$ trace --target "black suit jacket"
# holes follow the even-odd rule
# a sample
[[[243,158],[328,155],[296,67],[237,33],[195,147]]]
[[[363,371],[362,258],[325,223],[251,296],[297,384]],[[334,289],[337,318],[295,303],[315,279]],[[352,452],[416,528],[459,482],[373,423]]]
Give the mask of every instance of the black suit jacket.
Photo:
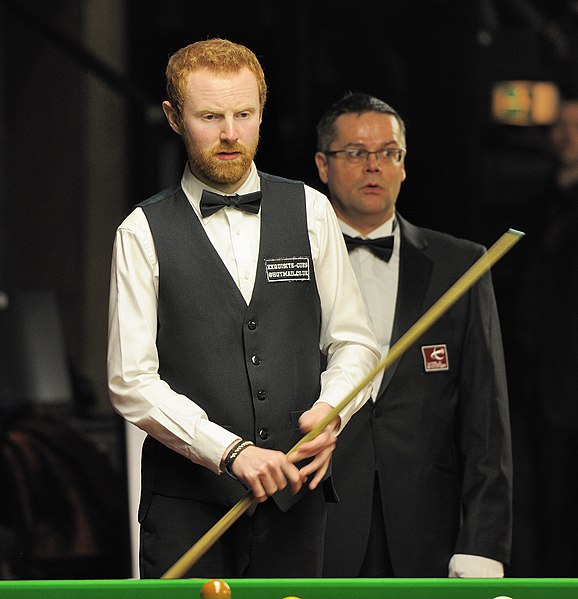
[[[379,476],[388,544],[396,577],[447,577],[449,559],[455,552],[479,555],[505,562],[509,559],[511,536],[511,454],[506,381],[500,328],[491,278],[488,273],[386,371],[376,399],[357,413],[339,436],[333,462],[334,485],[341,502],[329,506],[324,576],[333,577],[356,577],[363,558],[369,531],[375,470]],[[392,344],[484,253],[482,246],[444,234],[414,226],[398,216],[401,235],[399,283],[392,336]]]

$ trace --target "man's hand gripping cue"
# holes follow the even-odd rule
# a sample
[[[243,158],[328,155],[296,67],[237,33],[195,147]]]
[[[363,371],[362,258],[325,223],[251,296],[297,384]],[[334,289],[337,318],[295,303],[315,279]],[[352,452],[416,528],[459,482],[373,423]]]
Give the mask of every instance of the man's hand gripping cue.
[[[331,456],[335,447],[336,433],[340,424],[338,416],[316,438],[301,445],[294,451],[287,455],[280,451],[272,450],[251,446],[243,450],[234,461],[231,467],[232,473],[247,486],[258,502],[263,502],[270,496],[290,484],[295,495],[312,474],[315,474],[309,485],[310,490],[315,489],[322,480],[329,466]],[[321,402],[302,414],[299,421],[300,428],[305,434],[313,429],[332,409],[329,404]],[[299,470],[294,464],[308,458],[314,458]]]

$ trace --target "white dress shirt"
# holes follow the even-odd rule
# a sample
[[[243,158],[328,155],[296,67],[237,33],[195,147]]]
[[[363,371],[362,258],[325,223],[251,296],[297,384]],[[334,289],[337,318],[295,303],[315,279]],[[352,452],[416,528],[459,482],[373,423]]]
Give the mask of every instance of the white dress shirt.
[[[207,414],[190,398],[176,393],[159,376],[156,342],[159,266],[148,222],[141,208],[136,208],[117,229],[112,258],[109,316],[108,373],[110,398],[116,410],[129,421],[177,452],[217,473],[225,450],[239,436],[208,420]],[[375,337],[368,326],[365,306],[351,267],[334,212],[325,195],[306,185],[305,189],[308,232],[321,308],[320,350],[328,355],[328,366],[321,378],[320,400],[335,407],[374,369],[380,357]],[[228,206],[206,218],[201,217],[199,205],[204,186],[186,167],[181,182],[185,194],[207,234],[249,305],[254,287],[259,249],[261,214],[253,215]],[[356,396],[340,414],[343,427],[368,398],[371,385]],[[243,194],[260,190],[260,179],[253,163],[249,178],[236,193]]]
[[[377,339],[382,356],[387,356],[390,346],[397,294],[399,271],[399,254],[400,242],[399,227],[393,227],[394,216],[365,237],[346,223],[339,219],[339,224],[343,233],[353,237],[360,237],[371,239],[394,235],[394,244],[392,254],[389,261],[385,261],[377,257],[367,248],[363,246],[357,247],[348,254],[364,299],[369,316],[370,325]],[[373,382],[373,401],[379,389],[383,376],[383,369],[375,378]]]

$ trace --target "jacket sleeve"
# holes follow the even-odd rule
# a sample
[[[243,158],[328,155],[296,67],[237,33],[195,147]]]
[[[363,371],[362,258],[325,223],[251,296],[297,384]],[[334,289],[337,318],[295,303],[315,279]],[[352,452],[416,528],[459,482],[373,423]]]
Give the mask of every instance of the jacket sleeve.
[[[512,515],[512,458],[506,377],[500,325],[491,277],[488,272],[469,292],[468,318],[465,332],[459,380],[459,400],[458,407],[460,464],[462,469],[462,521],[454,552],[488,557],[504,563],[509,561],[511,545]]]

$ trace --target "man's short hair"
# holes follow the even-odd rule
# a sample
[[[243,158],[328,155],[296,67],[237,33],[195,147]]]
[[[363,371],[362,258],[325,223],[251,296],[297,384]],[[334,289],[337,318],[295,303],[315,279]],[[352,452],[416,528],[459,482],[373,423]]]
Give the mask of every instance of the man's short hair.
[[[216,73],[235,73],[246,67],[256,76],[259,90],[260,110],[263,111],[266,98],[267,88],[264,73],[261,65],[255,54],[245,46],[220,38],[214,38],[193,43],[178,50],[169,58],[166,70],[166,84],[167,98],[180,119],[184,104],[187,81],[190,73],[202,69],[208,69]]]
[[[339,116],[347,114],[355,114],[359,115],[370,112],[376,112],[391,115],[396,118],[400,126],[405,141],[406,127],[404,121],[397,111],[391,106],[385,102],[375,97],[368,94],[355,92],[349,92],[332,105],[324,114],[319,121],[317,127],[317,149],[322,152],[328,151],[336,135],[335,128],[335,122]]]

